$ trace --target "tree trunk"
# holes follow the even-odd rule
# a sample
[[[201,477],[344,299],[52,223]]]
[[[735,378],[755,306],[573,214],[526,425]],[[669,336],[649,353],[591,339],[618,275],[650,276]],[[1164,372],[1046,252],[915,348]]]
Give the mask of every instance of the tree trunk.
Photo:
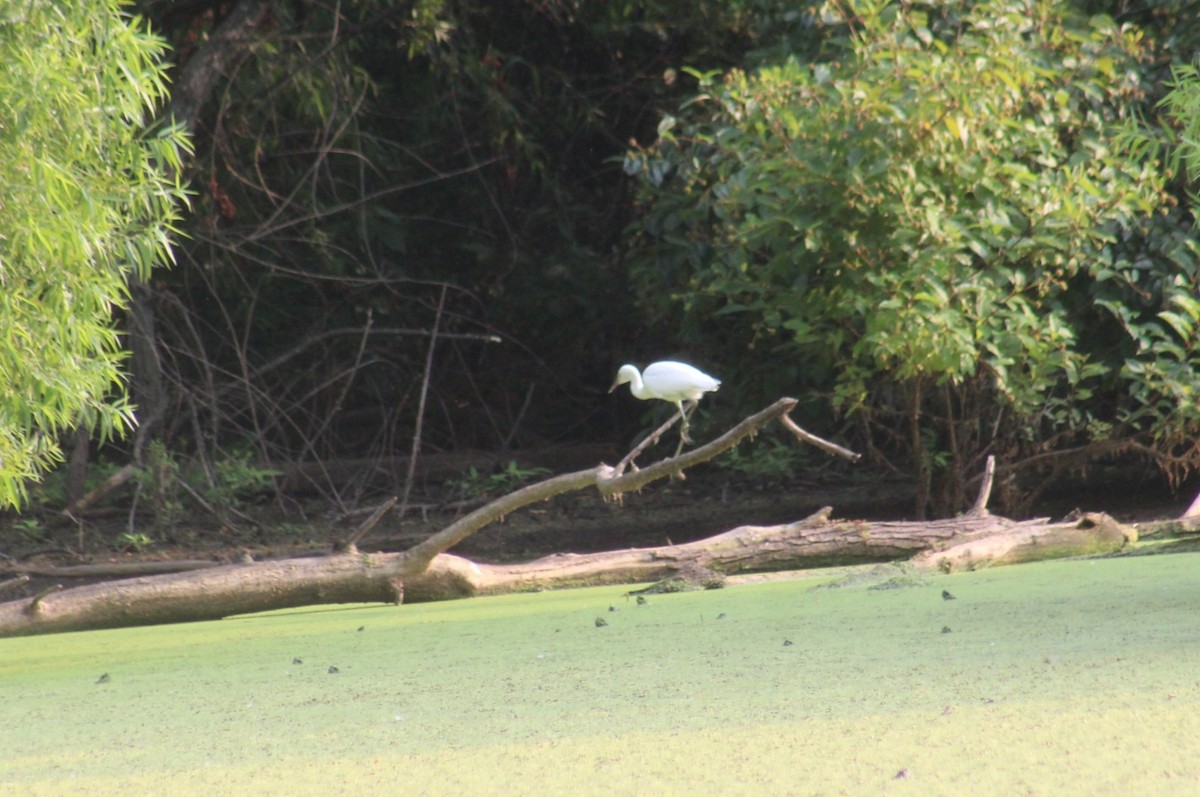
[[[194,50],[173,81],[170,104],[164,114],[164,121],[180,125],[191,135],[196,132],[202,109],[231,64],[259,38],[260,29],[275,5],[276,0],[240,0]],[[129,277],[129,302],[126,345],[130,352],[130,392],[138,410],[138,426],[134,448],[134,461],[138,463],[146,444],[157,435],[169,403],[158,347],[154,290],[135,273]]]

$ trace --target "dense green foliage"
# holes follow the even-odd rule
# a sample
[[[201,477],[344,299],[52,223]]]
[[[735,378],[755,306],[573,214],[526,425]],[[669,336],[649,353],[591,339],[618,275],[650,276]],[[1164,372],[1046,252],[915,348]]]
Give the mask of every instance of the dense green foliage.
[[[632,437],[646,407],[603,394],[619,362],[690,358],[726,381],[699,421],[731,418],[786,393],[805,398],[803,422],[869,453],[874,463],[918,478],[922,510],[957,511],[988,454],[1027,487],[1099,455],[1132,450],[1154,457],[1176,481],[1197,468],[1200,424],[1196,235],[1183,178],[1198,115],[1190,59],[1199,24],[1188,0],[1164,0],[1138,9],[1107,2],[793,3],[771,0],[652,0],[645,2],[414,0],[198,3],[137,2],[183,65],[201,59],[239,8],[254,6],[264,15],[224,63],[195,123],[197,155],[182,167],[196,195],[175,268],[138,293],[156,320],[156,362],[172,398],[159,432],[181,474],[204,474],[201,496],[220,488],[222,463],[254,460],[259,468],[343,456],[385,458],[412,449],[505,448]],[[178,138],[145,131],[145,114],[165,98],[159,41],[106,5],[35,3],[3,6],[0,170],[11,189],[0,213],[5,279],[2,357],[3,467],[28,476],[57,458],[56,435],[83,417],[106,433],[129,422],[117,382],[121,356],[108,317],[125,299],[126,273],[162,259],[177,193]],[[370,491],[323,474],[308,483],[344,506]],[[65,340],[70,355],[27,341]]]
[[[657,145],[630,153],[626,167],[643,178],[646,213],[638,228],[635,273],[646,305],[663,314],[677,308],[698,342],[725,349],[729,362],[750,349],[760,361],[742,373],[773,391],[819,390],[858,423],[880,454],[906,448],[921,485],[941,490],[919,496],[918,510],[956,511],[964,504],[965,483],[989,453],[1008,463],[1064,445],[1138,439],[1168,460],[1200,425],[1195,399],[1200,381],[1196,249],[1186,221],[1173,212],[1157,162],[1117,148],[1117,137],[1144,98],[1139,66],[1147,48],[1140,35],[1104,16],[1084,17],[1062,4],[1027,0],[948,4],[928,13],[906,5],[860,1],[822,19],[845,50],[824,61],[786,60],[748,72],[734,69],[721,82],[700,74],[700,93],[662,123]]]
[[[84,422],[106,436],[129,426],[132,411],[121,397],[120,366],[123,355],[112,313],[126,301],[129,275],[147,276],[152,266],[170,259],[169,236],[182,192],[176,179],[183,140],[174,130],[146,131],[146,119],[167,94],[161,61],[165,43],[148,33],[140,21],[122,14],[118,0],[102,2],[31,0],[0,5],[0,182],[4,187],[0,208],[0,473],[0,504],[16,505],[24,495],[24,485],[60,458],[56,435]]]
[[[1186,169],[1189,180],[1193,183],[1200,183],[1200,64],[1182,64],[1173,69],[1172,89],[1161,103],[1180,128],[1174,137],[1175,153]],[[1200,204],[1200,197],[1193,195],[1193,202]]]

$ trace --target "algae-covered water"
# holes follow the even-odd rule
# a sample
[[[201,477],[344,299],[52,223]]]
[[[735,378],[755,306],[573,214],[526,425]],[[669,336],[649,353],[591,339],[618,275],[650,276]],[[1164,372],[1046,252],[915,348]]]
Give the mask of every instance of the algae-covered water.
[[[901,589],[819,588],[818,578],[647,597],[643,606],[616,587],[407,606],[332,608],[274,613],[207,623],[0,640],[0,794],[354,794],[452,795],[525,794],[1067,795],[1200,794],[1200,556],[1182,555],[1037,564],[935,578]]]

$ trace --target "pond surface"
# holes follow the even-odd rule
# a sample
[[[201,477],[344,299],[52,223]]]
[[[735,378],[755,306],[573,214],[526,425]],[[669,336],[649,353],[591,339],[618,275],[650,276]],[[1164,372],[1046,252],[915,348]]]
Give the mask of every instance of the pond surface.
[[[620,588],[600,588],[397,607],[348,607],[274,613],[208,623],[0,640],[0,794],[670,794],[1159,795],[1200,793],[1200,557],[1191,554],[1044,563],[926,579],[890,590],[869,579],[828,590],[822,578],[733,586],[720,590],[648,596],[642,605]]]

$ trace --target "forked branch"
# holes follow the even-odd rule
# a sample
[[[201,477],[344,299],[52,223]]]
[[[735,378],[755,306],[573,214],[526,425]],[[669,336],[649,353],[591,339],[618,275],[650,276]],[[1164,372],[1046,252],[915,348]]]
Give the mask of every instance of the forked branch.
[[[622,470],[630,464],[632,455],[644,449],[645,443],[637,448],[615,468],[603,464],[591,469],[564,474],[527,486],[498,499],[465,516],[406,552],[411,564],[423,567],[437,555],[446,551],[480,529],[520,508],[562,494],[595,485],[606,498],[615,499],[624,493],[635,491],[654,481],[672,476],[733,448],[742,440],[756,433],[773,419],[784,417],[798,403],[794,398],[781,398],[768,407],[745,419],[717,439],[697,448],[655,463],[646,468],[626,473]],[[665,431],[677,417],[651,435],[650,440]]]

